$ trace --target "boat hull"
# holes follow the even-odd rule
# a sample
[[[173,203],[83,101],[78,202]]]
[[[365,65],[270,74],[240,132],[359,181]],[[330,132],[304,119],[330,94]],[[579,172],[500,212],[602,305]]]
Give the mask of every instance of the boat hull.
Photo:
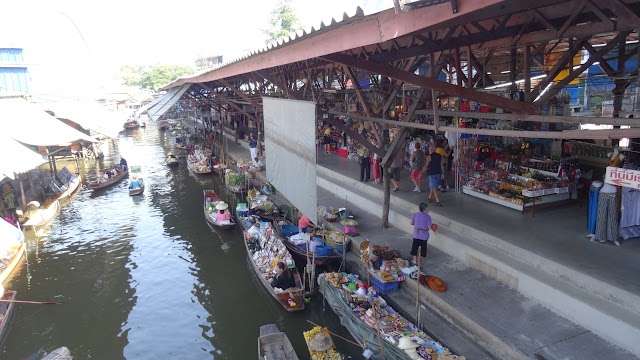
[[[258,359],[261,360],[300,360],[299,359],[291,343],[286,335],[282,331],[281,333],[275,324],[271,324],[260,327],[260,336],[258,339]]]
[[[281,226],[277,223],[284,220],[280,219],[274,219],[273,224],[281,240],[285,246],[292,254],[295,260],[303,263],[307,263],[307,251],[301,248],[294,244],[290,241],[284,236],[283,237]],[[315,256],[314,264],[317,266],[326,266],[342,261],[342,256],[335,254],[337,255],[323,256]],[[312,259],[312,254],[309,254],[309,259]],[[290,224],[289,222],[286,224]]]
[[[26,245],[23,240],[19,245],[18,251],[14,255],[7,266],[0,274],[0,282],[3,286],[6,280],[10,277],[13,272],[23,257],[25,252]]]
[[[108,180],[107,182],[99,184],[97,183],[92,183],[88,186],[94,191],[97,191],[105,189],[110,187],[122,181],[128,174],[128,170],[124,170],[126,171],[120,173],[115,177]]]
[[[137,189],[133,189],[129,188],[129,195],[132,196],[141,195],[144,191],[145,186],[144,181],[145,180],[140,179],[141,183],[142,181],[142,185],[141,187]]]
[[[205,218],[208,223],[218,228],[223,229],[229,229],[235,227],[236,225],[235,221],[233,217],[230,218],[230,224],[220,224],[214,221],[209,215],[206,208],[207,198],[209,198],[211,202],[216,202],[221,201],[220,197],[212,190],[204,190],[203,193],[204,197],[203,204],[203,209]]]
[[[0,321],[0,343],[8,334],[9,330],[9,326],[11,318],[16,303],[10,302],[0,302],[0,314],[4,315]],[[5,291],[2,295],[1,300],[15,300],[17,293],[16,291]]]

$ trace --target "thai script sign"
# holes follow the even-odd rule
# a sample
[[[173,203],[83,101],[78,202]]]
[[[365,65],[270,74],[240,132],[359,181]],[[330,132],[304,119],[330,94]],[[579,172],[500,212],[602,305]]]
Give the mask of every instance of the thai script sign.
[[[613,167],[607,167],[605,179],[605,183],[613,185],[628,187],[633,188],[640,189],[640,171],[635,170],[631,170]]]

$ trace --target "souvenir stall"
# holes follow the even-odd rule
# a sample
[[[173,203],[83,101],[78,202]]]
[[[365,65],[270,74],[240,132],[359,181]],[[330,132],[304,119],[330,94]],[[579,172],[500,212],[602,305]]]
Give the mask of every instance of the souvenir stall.
[[[399,283],[405,280],[407,275],[415,274],[417,277],[417,267],[411,267],[409,261],[399,258],[394,251],[390,251],[387,246],[373,245],[372,254],[362,253],[361,258],[362,262],[368,266],[367,270],[371,280],[372,285],[377,289],[379,293],[384,295],[395,292],[399,289]]]
[[[581,174],[577,159],[573,156],[563,158],[558,150],[559,141],[548,139],[529,139],[485,136],[461,133],[458,140],[460,153],[456,156],[457,164],[455,171],[461,192],[488,201],[523,212],[527,210],[534,210],[536,205],[558,203],[577,198],[576,187]],[[460,119],[458,125],[465,128],[503,128],[507,125],[464,119]]]
[[[446,348],[419,329],[388,305],[376,289],[360,279],[357,275],[344,273],[326,273],[320,275],[319,280],[320,290],[332,309],[340,318],[342,323],[349,331],[357,342],[364,345],[365,349],[371,351],[373,359],[382,359],[384,354],[384,358],[392,359],[464,360],[464,356],[454,355]]]

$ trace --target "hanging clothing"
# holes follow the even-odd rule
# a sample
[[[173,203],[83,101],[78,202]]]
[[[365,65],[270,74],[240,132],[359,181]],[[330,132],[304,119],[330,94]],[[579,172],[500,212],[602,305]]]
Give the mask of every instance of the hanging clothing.
[[[608,193],[600,192],[598,198],[598,209],[596,223],[596,232],[595,232],[597,240],[602,241],[618,241],[619,227],[618,213],[617,194],[615,193]]]
[[[600,187],[591,186],[589,192],[588,215],[588,228],[589,234],[595,234],[596,230],[596,222],[598,210],[598,200],[600,189]]]
[[[624,228],[626,227],[640,225],[640,190],[635,190],[627,187],[623,187],[622,190],[621,203],[622,201],[621,210],[620,228]]]

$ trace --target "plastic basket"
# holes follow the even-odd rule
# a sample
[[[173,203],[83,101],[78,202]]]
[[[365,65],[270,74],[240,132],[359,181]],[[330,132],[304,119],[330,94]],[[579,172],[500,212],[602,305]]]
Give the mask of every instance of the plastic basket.
[[[333,254],[333,248],[332,246],[322,245],[317,245],[315,248],[316,256],[329,256]]]
[[[342,256],[343,252],[343,247],[345,248],[344,251],[345,254],[350,251],[351,243],[351,241],[347,240],[346,242],[346,246],[340,243],[337,243],[335,247],[337,253]]]
[[[376,277],[377,276],[372,275],[371,277],[372,283],[373,286],[377,289],[380,294],[385,295],[398,291],[399,287],[398,286],[398,282],[396,281],[387,282],[383,282]]]
[[[299,233],[299,229],[297,226],[293,225],[286,225],[282,226],[282,235],[285,237],[289,237],[291,236]]]

